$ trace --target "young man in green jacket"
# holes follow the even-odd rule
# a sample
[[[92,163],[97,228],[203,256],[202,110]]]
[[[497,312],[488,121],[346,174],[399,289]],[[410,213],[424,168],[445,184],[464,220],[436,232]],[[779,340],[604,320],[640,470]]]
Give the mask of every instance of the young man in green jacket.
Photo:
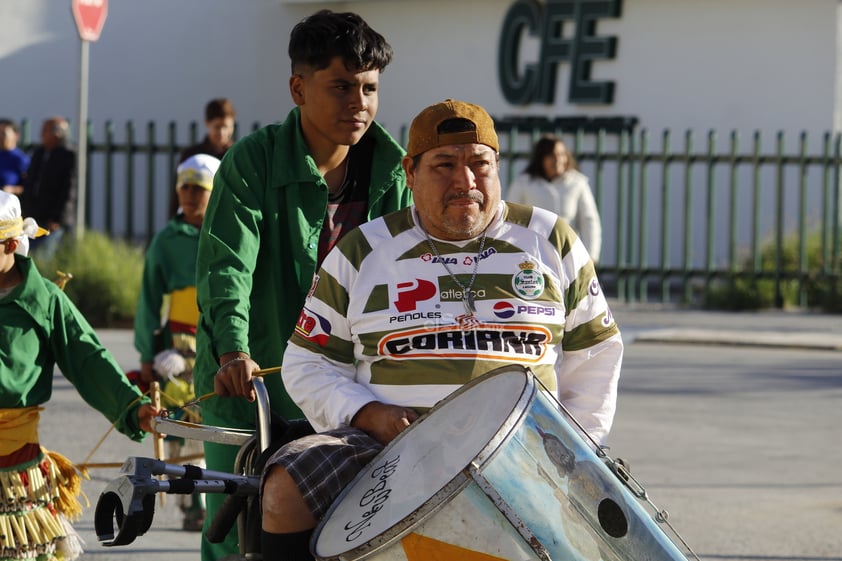
[[[365,221],[410,205],[411,199],[400,163],[405,151],[374,119],[378,105],[379,75],[392,59],[391,46],[356,14],[323,10],[303,20],[292,30],[288,49],[293,69],[288,86],[296,106],[283,123],[267,126],[237,142],[226,154],[215,177],[214,187],[200,236],[197,266],[197,293],[200,312],[194,373],[197,396],[212,391],[227,395],[223,388],[213,386],[217,371],[236,378],[243,387],[249,385],[254,370],[281,365],[285,347],[322,259],[341,236]],[[203,403],[203,423],[220,426],[254,428],[253,391],[250,398],[214,398]],[[265,377],[273,410],[288,418],[303,417],[284,389],[280,376]],[[231,472],[238,448],[205,442],[207,468]],[[211,544],[203,537],[202,560],[209,561],[237,553],[236,536],[230,534],[223,544]],[[206,530],[224,497],[212,494],[207,496]]]

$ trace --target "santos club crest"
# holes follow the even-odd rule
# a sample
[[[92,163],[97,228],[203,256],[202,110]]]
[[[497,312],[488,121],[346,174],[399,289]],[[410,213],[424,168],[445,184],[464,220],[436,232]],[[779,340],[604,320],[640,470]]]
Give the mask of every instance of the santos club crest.
[[[516,294],[525,299],[534,299],[540,296],[544,290],[544,280],[543,276],[539,271],[535,270],[536,265],[532,262],[526,261],[519,264],[521,270],[513,276],[512,283],[513,288]]]

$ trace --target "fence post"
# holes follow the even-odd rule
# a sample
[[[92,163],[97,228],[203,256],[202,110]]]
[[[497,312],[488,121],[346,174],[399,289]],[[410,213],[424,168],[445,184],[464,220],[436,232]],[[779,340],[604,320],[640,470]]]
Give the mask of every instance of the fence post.
[[[105,222],[106,232],[113,237],[114,234],[113,211],[113,154],[114,149],[113,144],[113,124],[111,120],[105,122],[105,137],[103,146],[104,154],[104,159],[105,187],[104,185]]]
[[[134,206],[134,154],[135,150],[134,137],[134,126],[132,121],[128,121],[126,125],[126,187],[125,191],[126,201],[126,229],[124,236],[126,240],[132,240],[134,232],[134,218],[133,214]]]
[[[760,273],[762,269],[762,265],[760,251],[760,161],[761,139],[759,131],[755,131],[753,138],[753,181],[752,204],[752,241],[751,245],[753,269],[754,273]]]
[[[714,130],[709,130],[708,134],[707,143],[706,187],[706,215],[705,220],[706,234],[705,271],[704,287],[705,293],[710,289],[715,271],[715,266],[714,251],[716,236],[715,218],[716,214],[715,209],[715,180],[714,180],[716,160],[715,150],[716,138],[716,134]]]
[[[662,164],[661,177],[662,182],[661,189],[662,194],[661,217],[661,295],[662,301],[669,301],[670,297],[670,275],[666,271],[670,269],[671,260],[669,255],[670,249],[670,228],[671,224],[669,166],[671,161],[670,146],[670,129],[664,129],[662,137],[662,149],[661,160]]]
[[[639,163],[639,173],[638,232],[637,269],[638,297],[639,301],[644,302],[648,300],[648,275],[644,274],[644,269],[648,268],[648,253],[647,249],[648,235],[648,207],[646,203],[648,199],[648,183],[646,171],[646,164],[648,148],[648,131],[644,128],[640,130]]]
[[[808,278],[808,261],[807,238],[808,234],[806,225],[807,219],[806,182],[807,171],[806,164],[807,158],[806,154],[807,148],[807,134],[803,130],[800,135],[799,146],[799,173],[798,196],[798,229],[799,245],[798,249],[799,257],[799,276],[797,282],[800,307],[806,307],[808,302],[807,286]]]
[[[730,208],[729,213],[728,266],[729,264],[729,284],[733,283],[734,278],[733,276],[737,268],[737,239],[738,217],[737,211],[738,205],[738,191],[737,176],[739,136],[736,130],[732,130],[730,136],[729,199]]]
[[[842,225],[842,204],[840,204],[840,165],[842,165],[842,133],[836,133],[834,145],[834,176],[833,187],[832,226],[831,241],[832,245],[831,258],[832,276],[830,280],[831,286],[831,298],[834,303],[839,296],[838,289],[842,283],[842,279],[839,278],[840,271],[842,271],[842,256],[840,256],[840,228]]]
[[[168,128],[168,144],[167,149],[168,157],[167,161],[168,169],[167,179],[168,181],[167,198],[167,213],[170,213],[169,203],[175,189],[178,151],[177,140],[177,125],[175,121],[170,121]],[[169,220],[169,215],[165,218]]]
[[[775,212],[775,256],[774,287],[774,304],[776,308],[782,309],[784,305],[782,286],[783,251],[784,239],[784,181],[783,177],[784,173],[783,153],[784,149],[784,131],[779,131],[776,136],[776,173]]]
[[[154,213],[156,196],[155,198],[155,152],[156,154],[155,136],[156,130],[154,121],[149,121],[147,127],[146,166],[147,170],[146,215],[146,226],[145,235],[146,239],[150,239],[155,233]]]
[[[692,197],[693,193],[692,184],[692,175],[691,170],[694,159],[692,154],[693,144],[693,134],[691,130],[686,130],[685,135],[684,201],[683,217],[684,221],[683,251],[684,255],[683,264],[683,272],[682,276],[684,287],[684,300],[686,304],[692,301],[691,271],[692,265]]]
[[[620,134],[617,150],[617,201],[616,205],[617,211],[617,225],[616,236],[617,258],[617,286],[618,296],[628,303],[631,299],[627,290],[628,264],[626,241],[624,237],[626,225],[625,209],[626,203],[626,197],[623,176],[623,156],[626,146],[626,138],[628,133],[624,131]]]

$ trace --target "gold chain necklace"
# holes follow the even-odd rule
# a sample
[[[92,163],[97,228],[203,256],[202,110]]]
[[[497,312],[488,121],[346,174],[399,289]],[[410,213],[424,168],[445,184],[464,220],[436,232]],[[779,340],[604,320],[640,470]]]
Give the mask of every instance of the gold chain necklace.
[[[479,260],[484,250],[487,234],[487,228],[483,232],[480,242],[479,250],[474,262],[474,266],[471,277],[467,285],[462,284],[457,277],[451,270],[435,245],[425,228],[421,226],[429,246],[435,256],[443,266],[449,275],[462,291],[462,301],[467,315],[473,316],[476,311],[475,300],[471,290],[477,275]]]

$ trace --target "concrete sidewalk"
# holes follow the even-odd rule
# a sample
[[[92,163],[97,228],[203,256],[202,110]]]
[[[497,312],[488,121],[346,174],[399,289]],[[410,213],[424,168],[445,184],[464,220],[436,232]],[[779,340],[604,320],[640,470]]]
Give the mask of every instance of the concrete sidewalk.
[[[842,316],[799,311],[766,310],[751,312],[723,312],[692,309],[666,304],[638,303],[626,303],[613,300],[609,303],[623,334],[626,343],[665,343],[811,349],[829,351],[842,351]]]

